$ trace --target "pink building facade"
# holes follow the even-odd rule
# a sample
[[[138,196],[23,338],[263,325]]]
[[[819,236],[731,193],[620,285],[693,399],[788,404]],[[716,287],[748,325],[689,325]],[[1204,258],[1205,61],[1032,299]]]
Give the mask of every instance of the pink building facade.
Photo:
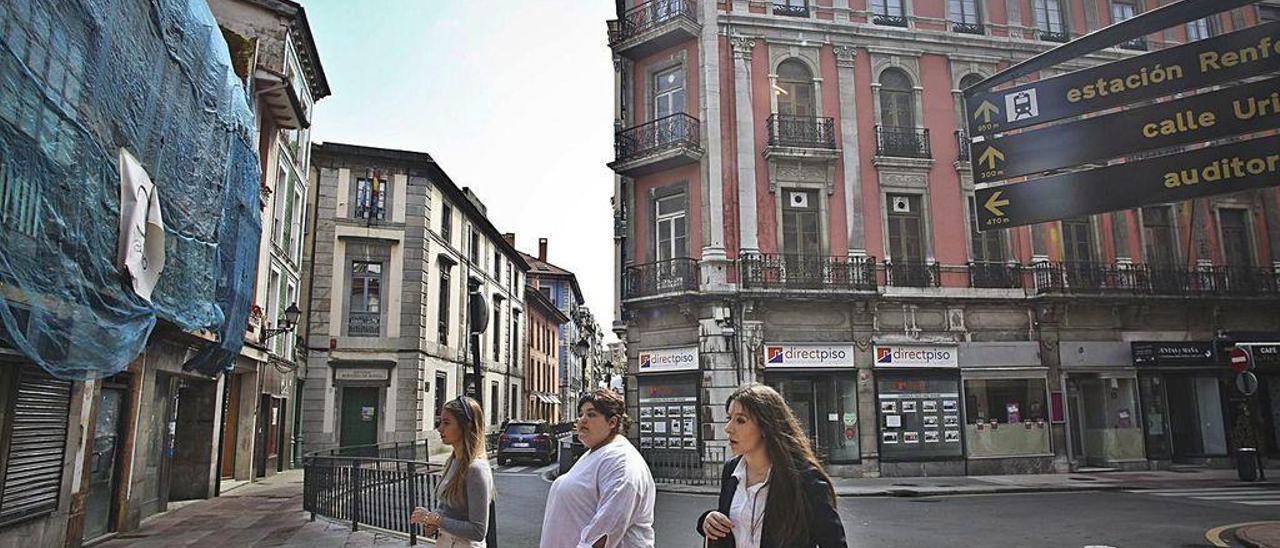
[[[628,400],[639,420],[633,436],[642,451],[673,463],[692,456],[713,461],[725,455],[723,402],[736,385],[749,381],[768,382],[786,395],[821,455],[835,473],[850,476],[1063,472],[1085,468],[1144,469],[1179,464],[1224,464],[1243,436],[1230,427],[1249,405],[1268,453],[1280,459],[1280,364],[1259,371],[1264,398],[1233,402],[1229,378],[1204,350],[1219,331],[1262,333],[1263,340],[1280,331],[1280,194],[1273,188],[992,232],[978,232],[960,90],[1062,42],[1157,6],[1152,0],[728,0],[619,0],[618,19],[609,22],[609,43],[615,59],[615,223],[618,332],[629,352]],[[1043,78],[1271,20],[1273,9],[1264,5],[1231,11],[1106,50],[1038,75]]]

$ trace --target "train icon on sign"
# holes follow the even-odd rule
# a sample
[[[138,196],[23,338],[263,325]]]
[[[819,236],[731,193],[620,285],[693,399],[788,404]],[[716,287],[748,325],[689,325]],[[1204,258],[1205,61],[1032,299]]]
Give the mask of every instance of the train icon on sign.
[[[1036,91],[1036,89],[1032,88],[1005,95],[1007,121],[1011,123],[1017,121],[1039,117],[1039,112]]]

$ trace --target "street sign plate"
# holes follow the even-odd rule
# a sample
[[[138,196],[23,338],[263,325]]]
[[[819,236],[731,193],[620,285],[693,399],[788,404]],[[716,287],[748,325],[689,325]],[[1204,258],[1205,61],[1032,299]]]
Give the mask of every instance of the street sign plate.
[[[1250,353],[1246,349],[1237,347],[1232,349],[1228,355],[1228,359],[1229,365],[1234,372],[1239,373],[1243,373],[1250,369],[1251,361]]]
[[[1079,172],[1048,177],[1021,183],[978,189],[975,193],[978,206],[979,229],[1006,228],[1131,208],[1150,203],[1169,203],[1205,196],[1280,184],[1280,136],[1271,136],[1173,155]]]
[[[979,184],[1172,146],[1199,142],[1280,127],[1280,76],[1227,89],[1037,130],[971,143],[971,158],[976,159],[973,170],[975,182]]]
[[[1245,396],[1252,396],[1258,390],[1258,377],[1252,372],[1246,371],[1238,374],[1235,378],[1235,385],[1238,391]]]
[[[965,94],[966,118],[970,136],[983,136],[1128,104],[1280,70],[1280,22],[1272,22],[1223,35],[1005,89]]]

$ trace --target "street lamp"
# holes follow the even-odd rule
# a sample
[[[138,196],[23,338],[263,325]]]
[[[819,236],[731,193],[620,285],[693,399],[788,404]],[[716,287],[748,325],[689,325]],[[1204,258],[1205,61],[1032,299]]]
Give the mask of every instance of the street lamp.
[[[284,312],[284,316],[279,323],[280,327],[264,329],[262,335],[260,342],[264,342],[280,334],[294,331],[297,325],[301,313],[295,303],[288,306]]]

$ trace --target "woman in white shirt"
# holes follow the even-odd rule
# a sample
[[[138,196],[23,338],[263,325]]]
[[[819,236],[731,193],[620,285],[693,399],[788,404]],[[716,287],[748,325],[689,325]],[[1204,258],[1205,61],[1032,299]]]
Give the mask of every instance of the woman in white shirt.
[[[470,397],[461,396],[444,405],[436,428],[443,443],[454,448],[446,463],[443,476],[437,488],[436,497],[438,504],[433,512],[421,507],[414,510],[410,522],[424,525],[427,536],[438,531],[437,548],[484,548],[491,524],[491,503],[494,491],[492,474],[488,462],[484,435],[485,425],[483,411],[478,402]]]
[[[790,408],[780,394],[766,385],[754,383],[741,387],[730,396],[726,406],[730,418],[725,427],[732,451],[737,457],[727,462],[723,472],[718,508],[703,514],[697,521],[697,529],[713,548],[846,548],[844,530],[836,510],[836,499],[831,482],[812,452],[807,436]]]
[[[554,482],[549,492],[542,528],[540,548],[650,548],[654,546],[653,513],[655,498],[654,483],[647,464],[623,434],[629,428],[631,420],[625,413],[625,401],[612,390],[598,390],[581,398],[578,407],[577,435],[588,450],[569,471]]]

